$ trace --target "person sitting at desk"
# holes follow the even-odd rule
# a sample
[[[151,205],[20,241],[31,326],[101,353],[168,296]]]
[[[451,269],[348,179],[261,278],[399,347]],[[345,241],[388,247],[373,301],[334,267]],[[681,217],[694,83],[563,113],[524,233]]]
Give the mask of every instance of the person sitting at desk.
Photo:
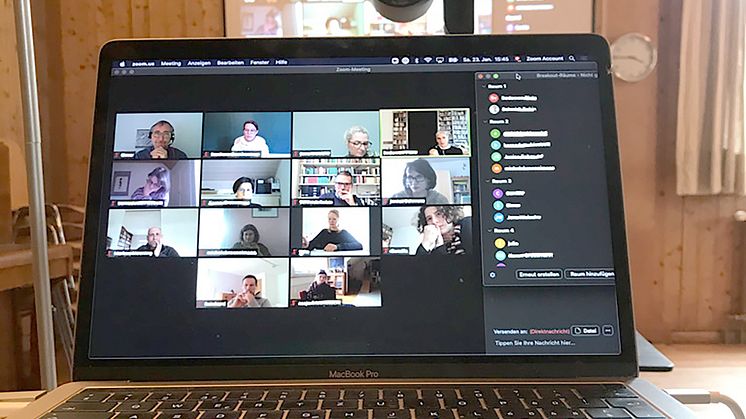
[[[335,192],[328,192],[321,195],[318,199],[325,200],[333,200],[333,206],[353,206],[364,205],[361,199],[352,193],[353,181],[353,175],[348,171],[342,171],[335,177]]]
[[[232,187],[234,193],[237,200],[249,201],[249,205],[246,207],[262,207],[260,205],[251,201],[253,197],[253,179],[246,177],[239,177],[234,183]]]
[[[363,246],[347,231],[338,227],[339,211],[335,209],[331,209],[328,214],[328,228],[321,231],[309,242],[303,236],[302,243],[302,247],[310,250],[319,249],[328,252],[351,250],[362,250]]]
[[[253,120],[248,120],[243,125],[243,135],[236,138],[231,148],[231,152],[260,151],[260,157],[268,157],[270,153],[267,142],[263,137],[258,135],[259,130],[259,126],[257,122]]]
[[[161,244],[163,237],[160,227],[149,227],[147,234],[147,243],[137,248],[136,251],[152,251],[154,257],[179,257],[178,253],[173,247]]]
[[[132,194],[130,198],[134,200],[164,200],[164,206],[168,206],[169,196],[169,187],[170,183],[169,178],[169,171],[164,167],[157,167],[147,174],[145,186],[137,188]]]
[[[171,160],[176,159],[184,159],[188,158],[185,153],[172,145],[175,139],[175,132],[172,124],[165,120],[160,120],[151,126],[149,132],[148,137],[151,141],[152,145],[135,153],[134,159],[167,159]]]
[[[232,245],[232,249],[256,250],[258,256],[271,256],[271,255],[267,247],[263,244],[259,242],[260,236],[257,228],[252,224],[247,224],[240,230],[240,240]]]
[[[336,289],[328,284],[328,280],[329,278],[326,272],[322,268],[318,273],[314,282],[312,282],[306,294],[305,299],[313,301],[324,300],[336,300]]]
[[[445,155],[463,155],[464,153],[462,149],[458,147],[451,145],[449,141],[449,135],[447,131],[437,131],[435,134],[436,145],[435,145],[428,150],[428,154],[432,156]]]
[[[428,161],[420,158],[406,164],[402,180],[404,188],[404,190],[394,194],[391,198],[425,198],[426,204],[445,204],[449,203],[448,198],[442,194],[434,190],[437,183],[437,175]]]
[[[229,308],[250,308],[271,307],[271,302],[266,298],[261,298],[256,290],[258,283],[256,276],[249,274],[244,277],[242,283],[242,292],[236,294],[228,301],[227,306]]]

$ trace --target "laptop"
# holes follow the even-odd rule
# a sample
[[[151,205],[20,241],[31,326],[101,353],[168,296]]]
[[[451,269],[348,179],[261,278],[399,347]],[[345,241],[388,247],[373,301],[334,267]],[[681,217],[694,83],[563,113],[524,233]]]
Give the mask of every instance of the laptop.
[[[593,34],[555,36],[463,36],[394,38],[137,40],[108,42],[100,52],[73,380],[44,396],[16,417],[83,418],[399,419],[692,417],[688,411],[654,386],[637,378],[635,339],[608,45]]]

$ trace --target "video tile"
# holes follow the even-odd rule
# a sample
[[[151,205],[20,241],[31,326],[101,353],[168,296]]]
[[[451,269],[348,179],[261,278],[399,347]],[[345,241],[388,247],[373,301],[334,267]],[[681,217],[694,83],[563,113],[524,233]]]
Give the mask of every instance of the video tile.
[[[116,115],[116,121],[114,139],[114,159],[153,160],[176,160],[200,157],[202,137],[202,113],[122,113]]]
[[[293,158],[327,158],[332,157],[365,158],[374,157],[380,154],[380,142],[379,115],[378,111],[341,111],[337,112],[293,112]]]
[[[382,255],[414,255],[421,256],[432,255],[469,254],[473,253],[471,206],[431,205],[417,207],[383,207],[382,212]]]
[[[207,158],[290,158],[291,124],[291,112],[220,112],[218,113],[206,113],[204,119],[204,136],[202,157]]]
[[[289,208],[203,208],[200,213],[199,245],[198,256],[258,256],[262,257],[281,256],[289,256]]]
[[[333,158],[329,159],[293,159],[292,176],[293,206],[373,206],[380,205],[380,159],[374,158],[361,159],[351,158]]]
[[[381,147],[383,156],[434,156],[471,155],[470,134],[469,108],[454,108],[450,109],[389,109],[380,111],[381,119]]]
[[[267,207],[290,206],[290,161],[283,159],[264,159],[260,160],[203,160],[201,199],[201,207],[248,207],[252,208]]]
[[[374,257],[336,257],[318,258],[291,258],[290,291],[289,306],[294,307],[317,307],[321,306],[346,307],[378,307],[382,306],[381,293],[380,258]]]
[[[196,160],[133,161],[119,161],[113,163],[111,187],[110,192],[110,207],[194,207],[198,205],[200,182],[200,161]]]
[[[197,252],[197,235],[198,209],[110,209],[107,230],[107,256],[114,257],[134,256],[159,257],[195,257]]]
[[[443,158],[422,158],[382,158],[381,170],[383,205],[412,205],[435,204],[471,204],[471,196],[470,159],[465,157]]]
[[[285,258],[198,258],[196,293],[196,308],[203,309],[228,309],[279,308],[288,307],[288,283],[289,259]]]

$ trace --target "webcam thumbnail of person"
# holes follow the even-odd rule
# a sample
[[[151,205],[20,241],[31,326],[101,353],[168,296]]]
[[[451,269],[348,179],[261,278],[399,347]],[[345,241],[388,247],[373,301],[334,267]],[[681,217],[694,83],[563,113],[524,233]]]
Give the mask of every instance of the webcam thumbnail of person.
[[[165,160],[174,160],[200,157],[202,138],[202,113],[133,113],[131,114],[117,114],[114,138],[114,159],[125,159],[148,160],[154,159]]]
[[[311,258],[292,258],[290,265],[291,270],[290,285],[290,306],[295,307],[324,306],[381,307],[380,257],[330,257],[318,258]]]
[[[386,255],[428,255],[471,254],[473,250],[472,235],[471,206],[435,205],[427,205],[419,207],[383,207],[382,212],[382,253]]]
[[[191,257],[196,256],[197,246],[198,209],[110,209],[107,230],[108,256]]]
[[[204,132],[203,157],[223,158],[230,157],[267,158],[285,158],[290,157],[291,123],[291,114],[287,112],[224,112],[220,113],[206,113],[204,119]]]
[[[293,206],[375,206],[380,204],[380,159],[376,158],[355,159],[349,158],[332,158],[328,159],[293,159],[293,173],[292,180]]]
[[[377,156],[380,152],[380,120],[378,111],[342,111],[338,112],[293,112],[293,157],[309,158],[314,157],[332,157],[365,158]]]
[[[289,208],[207,208],[201,210],[200,217],[199,246],[198,255],[203,256],[288,256],[289,238]]]
[[[383,158],[381,164],[383,205],[390,205],[455,204],[471,204],[471,198],[470,159],[465,157],[445,158]]]
[[[197,206],[200,186],[200,161],[192,160],[166,160],[162,161],[115,161],[113,165],[110,197],[111,207],[192,207]]]
[[[201,199],[202,206],[266,207],[289,206],[290,200],[290,161],[277,159],[245,160],[203,160]]]
[[[294,211],[301,211],[301,219],[300,244],[296,238],[291,244],[294,248],[291,254],[301,256],[322,256],[371,255],[370,237],[370,211],[368,207],[354,208],[340,207],[336,208],[306,208],[298,209]],[[298,234],[294,229],[293,234]]]
[[[453,109],[425,109],[381,110],[381,144],[383,156],[406,155],[447,156],[454,155],[471,155],[469,108],[455,108]]]
[[[246,308],[277,308],[288,307],[288,277],[289,263],[287,258],[200,258],[198,262],[196,292],[196,308],[220,308],[237,309]]]

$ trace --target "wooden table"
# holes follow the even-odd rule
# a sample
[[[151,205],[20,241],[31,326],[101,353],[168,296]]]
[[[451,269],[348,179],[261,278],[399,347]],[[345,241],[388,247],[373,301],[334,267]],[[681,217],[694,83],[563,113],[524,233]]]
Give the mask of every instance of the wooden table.
[[[746,412],[746,345],[654,345],[676,364],[672,372],[643,372],[640,376],[664,389],[681,388],[698,388],[722,393],[736,400]],[[729,409],[723,405],[699,405],[689,406],[700,418],[715,419],[727,419],[733,417]]]
[[[18,376],[17,354],[20,349],[20,344],[15,340],[16,329],[12,295],[12,290],[17,288],[33,286],[32,265],[32,253],[29,245],[0,245],[0,391],[17,390]],[[50,245],[48,249],[50,278],[59,278],[72,275],[73,269],[73,248],[68,245]]]

